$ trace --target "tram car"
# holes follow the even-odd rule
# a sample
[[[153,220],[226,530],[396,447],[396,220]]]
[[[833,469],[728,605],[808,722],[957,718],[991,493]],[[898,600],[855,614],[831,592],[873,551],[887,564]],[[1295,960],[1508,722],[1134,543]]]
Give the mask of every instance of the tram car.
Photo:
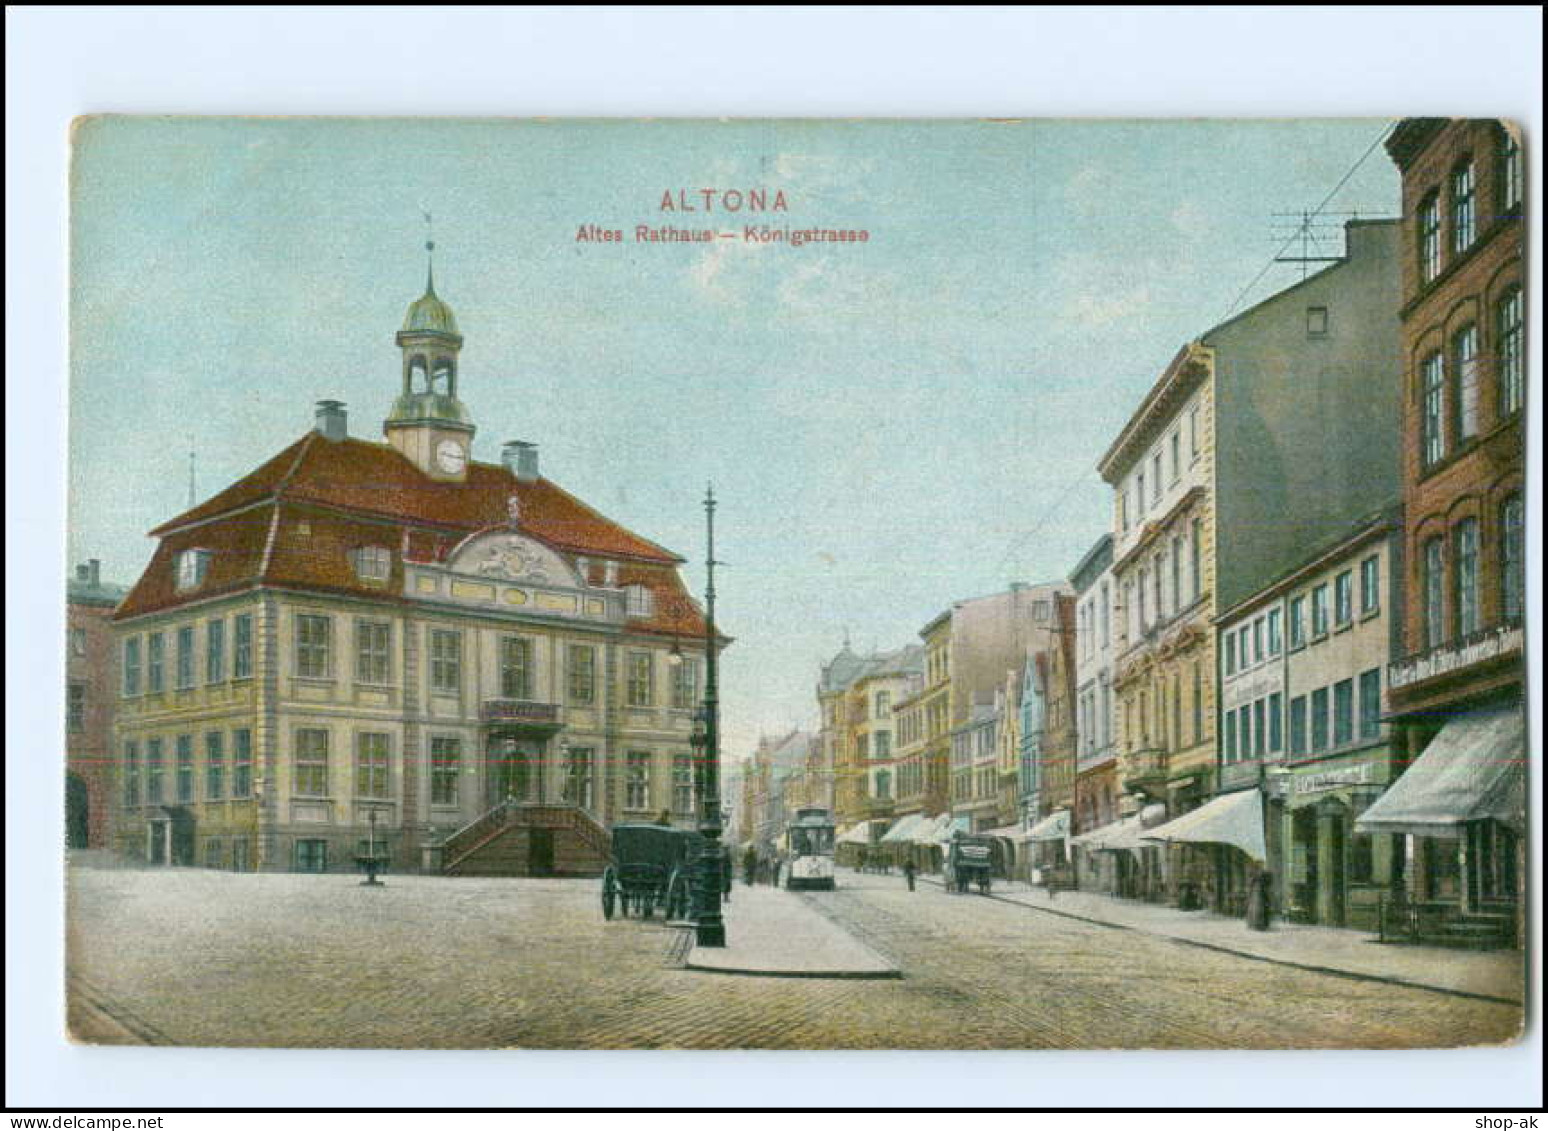
[[[990,893],[994,855],[993,838],[957,832],[948,845],[945,872],[945,888],[947,892],[966,893],[970,886],[976,886],[980,894],[986,895]]]
[[[834,890],[835,823],[830,812],[823,808],[801,808],[785,831],[786,876],[785,887],[794,890]]]
[[[659,907],[667,918],[684,918],[691,909],[695,867],[704,842],[697,831],[652,824],[618,824],[611,829],[611,861],[602,876],[601,902],[604,918],[611,920],[617,911],[626,917],[650,918]]]

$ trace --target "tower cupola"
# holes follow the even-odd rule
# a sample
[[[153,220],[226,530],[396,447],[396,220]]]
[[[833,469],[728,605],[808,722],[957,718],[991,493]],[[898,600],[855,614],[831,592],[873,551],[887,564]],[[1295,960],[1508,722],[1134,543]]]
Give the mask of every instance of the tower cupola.
[[[463,341],[452,308],[434,291],[433,260],[428,268],[425,293],[409,305],[402,327],[394,337],[402,356],[401,390],[383,427],[388,441],[432,479],[459,481],[464,479],[475,427],[470,414],[458,398],[459,356]],[[427,239],[426,250],[433,255],[434,242]]]

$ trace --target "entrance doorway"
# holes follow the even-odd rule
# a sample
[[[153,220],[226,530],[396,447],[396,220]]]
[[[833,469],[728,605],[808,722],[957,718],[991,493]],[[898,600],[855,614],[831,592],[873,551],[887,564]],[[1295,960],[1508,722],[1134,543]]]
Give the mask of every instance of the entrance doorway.
[[[529,875],[542,877],[553,875],[555,858],[554,849],[554,830],[549,828],[532,828],[529,832],[529,844],[528,863]]]
[[[68,772],[66,782],[66,823],[67,847],[74,849],[83,849],[89,847],[89,829],[90,825],[89,804],[89,796],[86,784],[78,774]]]
[[[489,737],[486,752],[486,803],[490,808],[509,799],[525,803],[539,800],[541,775],[541,761],[546,744],[540,740],[504,733],[496,733]]]

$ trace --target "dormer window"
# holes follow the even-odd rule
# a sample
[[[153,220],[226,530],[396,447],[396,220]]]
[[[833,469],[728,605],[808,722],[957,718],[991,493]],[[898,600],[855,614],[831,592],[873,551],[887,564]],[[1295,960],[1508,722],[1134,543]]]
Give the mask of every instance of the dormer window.
[[[191,549],[180,552],[176,559],[176,588],[180,591],[196,588],[204,582],[207,574],[211,551],[202,549]]]
[[[653,614],[653,594],[646,586],[636,584],[625,587],[626,601],[626,609],[628,617],[647,617]]]
[[[355,571],[358,577],[364,580],[386,581],[389,577],[391,566],[391,552],[383,546],[363,546],[355,549],[352,554]]]

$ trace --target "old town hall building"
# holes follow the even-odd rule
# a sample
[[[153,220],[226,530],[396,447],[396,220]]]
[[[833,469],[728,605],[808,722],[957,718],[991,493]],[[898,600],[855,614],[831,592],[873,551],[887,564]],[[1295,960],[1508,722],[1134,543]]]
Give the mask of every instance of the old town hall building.
[[[695,803],[689,729],[700,698],[705,622],[677,572],[684,559],[607,519],[539,473],[535,445],[507,443],[500,465],[472,459],[473,418],[459,398],[461,333],[430,281],[395,338],[402,354],[401,391],[384,423],[385,443],[351,437],[341,403],[320,402],[315,427],[237,483],[152,531],[160,545],[115,615],[121,690],[116,733],[119,849],[145,861],[261,871],[336,871],[372,853],[397,868],[461,873],[580,874],[600,870],[611,822],[690,817]]]

